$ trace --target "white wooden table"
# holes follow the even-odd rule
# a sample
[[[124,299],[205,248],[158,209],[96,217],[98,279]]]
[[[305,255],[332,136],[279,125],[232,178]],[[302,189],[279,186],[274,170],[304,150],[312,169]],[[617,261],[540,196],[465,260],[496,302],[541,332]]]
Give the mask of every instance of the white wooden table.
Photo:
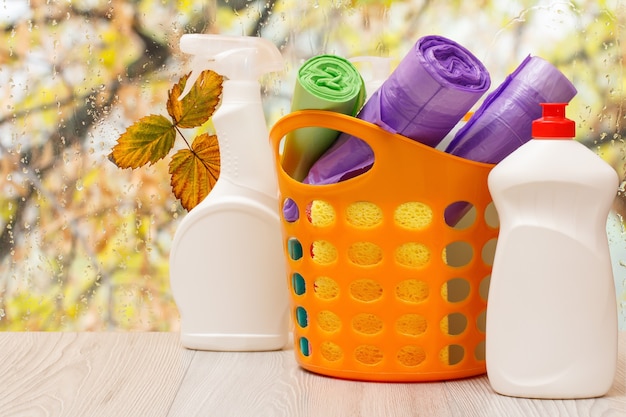
[[[292,350],[257,353],[229,353],[193,351],[182,348],[176,333],[0,333],[0,416],[81,416],[149,417],[166,416],[267,417],[282,416],[288,417],[311,416],[329,417],[478,416],[604,416],[626,416],[626,331],[620,334],[620,355],[618,372],[612,389],[607,396],[598,399],[561,401],[517,399],[500,396],[492,392],[486,376],[446,382],[401,384],[345,381],[321,376],[304,371],[296,365]]]

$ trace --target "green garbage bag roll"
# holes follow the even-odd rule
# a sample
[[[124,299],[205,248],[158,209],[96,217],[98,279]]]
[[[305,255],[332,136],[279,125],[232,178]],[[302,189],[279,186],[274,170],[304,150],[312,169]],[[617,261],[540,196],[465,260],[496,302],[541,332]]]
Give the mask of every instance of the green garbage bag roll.
[[[333,55],[320,55],[308,59],[299,69],[291,105],[291,111],[311,109],[332,111],[355,116],[364,103],[366,94],[364,82],[359,72],[351,62],[344,58]],[[340,132],[324,128],[311,127],[296,130],[286,135],[281,162],[284,170],[294,179],[302,181],[315,161],[329,148],[338,136]]]

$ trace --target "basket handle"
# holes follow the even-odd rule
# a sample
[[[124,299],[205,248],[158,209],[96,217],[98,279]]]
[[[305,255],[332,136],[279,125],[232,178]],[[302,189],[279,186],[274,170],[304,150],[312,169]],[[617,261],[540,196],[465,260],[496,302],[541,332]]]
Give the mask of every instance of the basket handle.
[[[373,151],[376,160],[381,161],[385,159],[386,148],[385,143],[390,140],[402,140],[409,141],[409,139],[403,136],[389,132],[372,123],[350,116],[336,112],[324,110],[300,110],[288,114],[277,121],[270,131],[270,141],[274,152],[275,160],[280,161],[279,146],[281,139],[290,132],[299,128],[312,127],[318,127],[327,128],[343,132],[363,140],[370,146]],[[282,169],[279,162],[278,166]]]

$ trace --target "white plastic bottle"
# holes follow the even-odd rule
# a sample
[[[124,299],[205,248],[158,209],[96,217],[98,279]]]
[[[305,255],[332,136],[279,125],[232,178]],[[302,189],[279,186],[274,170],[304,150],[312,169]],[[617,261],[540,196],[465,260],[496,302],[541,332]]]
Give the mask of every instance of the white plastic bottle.
[[[519,397],[565,399],[603,396],[612,386],[616,369],[617,351],[617,321],[616,298],[606,230],[607,219],[618,185],[618,177],[615,171],[597,155],[573,138],[575,129],[574,122],[565,118],[565,103],[543,104],[543,117],[533,122],[533,139],[519,148],[493,168],[487,181],[501,222],[492,273],[487,308],[486,337],[486,361],[489,380],[493,389],[500,394]]]
[[[170,256],[170,281],[173,295],[181,316],[181,342],[187,348],[205,350],[236,351],[256,351],[281,349],[288,340],[289,315],[286,270],[278,211],[278,188],[261,99],[259,77],[265,73],[283,70],[283,59],[276,46],[266,39],[255,37],[235,37],[219,35],[184,35],[180,40],[181,51],[194,55],[192,74],[186,84],[189,88],[202,70],[211,69],[225,77],[221,103],[212,118],[220,148],[221,171],[218,181],[205,199],[185,216],[176,232]]]

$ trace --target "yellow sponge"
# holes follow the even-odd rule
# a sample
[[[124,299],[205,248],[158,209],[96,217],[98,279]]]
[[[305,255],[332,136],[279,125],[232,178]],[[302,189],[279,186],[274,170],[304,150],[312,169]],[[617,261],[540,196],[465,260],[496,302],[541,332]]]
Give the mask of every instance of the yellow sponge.
[[[374,203],[362,201],[363,202],[356,202],[349,205],[346,210],[346,221],[353,226],[361,228],[371,228],[376,226],[382,222],[383,218],[383,213],[381,208]]]
[[[313,261],[319,264],[324,265],[330,264],[336,261],[338,257],[337,249],[333,244],[327,241],[323,240],[318,240],[313,242],[312,247],[312,257]]]
[[[377,316],[373,314],[369,313],[362,313],[355,316],[352,321],[352,327],[355,331],[359,333],[372,335],[381,332],[383,328],[383,321]]]
[[[444,335],[449,335],[449,320],[448,316],[445,316],[440,322],[440,329]]]
[[[322,310],[317,315],[317,322],[319,327],[323,330],[329,332],[334,332],[338,331],[341,327],[341,320],[338,315],[332,312],[327,310]]]
[[[321,355],[327,360],[333,362],[342,359],[343,355],[342,349],[336,344],[328,341],[321,342],[320,349]]]
[[[424,349],[422,347],[413,345],[409,345],[401,348],[397,354],[397,358],[399,362],[406,366],[417,366],[425,360],[426,356]]]
[[[424,316],[416,314],[404,314],[397,319],[396,324],[396,330],[400,333],[406,335],[413,336],[417,336],[423,334],[426,330],[427,326],[427,322]]]
[[[312,225],[318,227],[327,227],[331,225],[335,222],[336,218],[335,211],[332,205],[326,201],[320,200],[313,200],[307,208],[307,214]]]
[[[426,266],[430,260],[430,250],[423,244],[414,242],[410,242],[397,247],[395,253],[395,259],[398,264],[413,268],[422,268]]]
[[[382,361],[383,357],[383,353],[381,349],[376,346],[370,345],[359,345],[355,350],[355,357],[358,362],[369,365],[374,365]]]
[[[397,285],[395,291],[398,298],[404,301],[412,303],[419,303],[424,301],[428,298],[429,294],[429,287],[424,281],[420,281],[415,279],[409,279],[401,282]]]
[[[349,290],[352,297],[359,301],[368,302],[374,301],[378,299],[382,296],[383,290],[382,286],[374,280],[370,279],[360,279],[353,281],[350,285]]]
[[[371,242],[356,242],[349,247],[348,252],[348,259],[355,264],[365,266],[378,264],[382,260],[383,256],[382,249],[377,245]]]
[[[328,300],[336,298],[339,294],[339,286],[336,281],[329,277],[322,276],[315,279],[314,284],[314,292],[317,297],[321,299]]]
[[[443,348],[442,348],[439,353],[439,358],[441,362],[447,365],[450,364],[450,350],[448,346],[447,346]]]
[[[432,209],[428,205],[418,202],[408,202],[400,205],[394,210],[394,222],[398,225],[404,228],[414,230],[419,230],[424,229],[431,224],[433,217]]]

